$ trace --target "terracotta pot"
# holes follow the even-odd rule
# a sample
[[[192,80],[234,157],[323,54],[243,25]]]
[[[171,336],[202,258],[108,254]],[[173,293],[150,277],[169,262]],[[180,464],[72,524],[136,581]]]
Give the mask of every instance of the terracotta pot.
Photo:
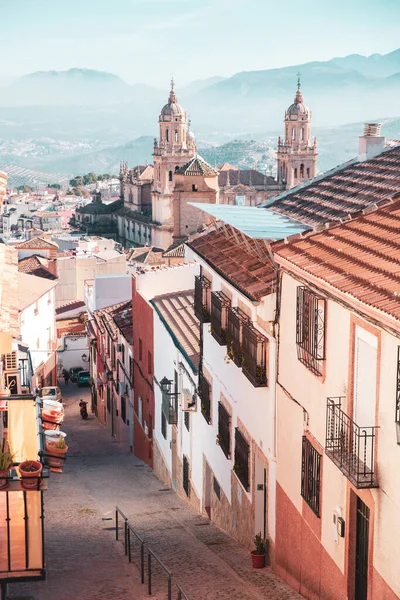
[[[44,431],[49,430],[59,430],[59,424],[55,423],[51,423],[43,422],[42,425],[42,427]]]
[[[28,461],[30,460],[21,462],[19,466],[19,470],[21,478],[21,486],[25,489],[30,490],[34,490],[38,488],[38,484],[39,480],[42,470],[42,464],[37,461]],[[32,467],[32,470],[28,471],[24,471],[24,467]]]
[[[8,487],[9,483],[8,477],[9,475],[9,469],[5,470],[0,471],[0,490],[4,490]]]
[[[62,449],[56,447],[58,442],[47,442],[45,447],[47,456],[47,461],[50,467],[62,470],[65,461],[61,458],[65,456],[65,455],[68,450],[68,446]]]
[[[63,421],[64,415],[61,413],[53,410],[43,409],[42,410],[42,418],[47,421],[49,421],[53,423],[62,423]]]
[[[255,554],[255,551],[251,551],[251,556],[253,567],[254,568],[264,568],[265,564],[266,554]]]

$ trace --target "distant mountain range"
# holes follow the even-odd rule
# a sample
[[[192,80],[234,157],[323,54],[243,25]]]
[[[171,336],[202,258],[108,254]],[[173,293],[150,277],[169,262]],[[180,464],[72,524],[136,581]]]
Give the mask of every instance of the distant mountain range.
[[[283,133],[284,110],[293,102],[297,79],[296,73],[300,71],[304,101],[313,112],[313,133],[318,135],[320,143],[320,170],[336,164],[349,152],[354,156],[357,146],[357,136],[361,133],[362,125],[343,127],[346,123],[385,120],[398,130],[390,136],[400,138],[399,122],[396,118],[400,116],[400,49],[385,55],[375,54],[370,56],[352,55],[323,62],[313,62],[283,68],[241,72],[227,78],[216,76],[180,87],[176,81],[178,100],[189,113],[198,146],[211,162],[223,163],[233,154],[238,164],[263,168],[270,165],[277,136]],[[76,174],[92,170],[114,171],[122,160],[128,160],[131,165],[151,158],[153,137],[158,135],[158,119],[162,106],[167,102],[169,90],[140,84],[130,85],[116,75],[87,69],[72,69],[62,72],[54,71],[33,73],[17,79],[0,89],[0,163],[43,172]]]

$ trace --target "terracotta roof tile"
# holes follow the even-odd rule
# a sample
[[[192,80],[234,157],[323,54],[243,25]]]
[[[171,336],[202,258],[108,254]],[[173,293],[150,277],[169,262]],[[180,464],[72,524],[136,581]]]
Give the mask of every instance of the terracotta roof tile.
[[[15,245],[16,249],[47,249],[51,250],[58,249],[58,245],[54,242],[46,240],[41,237],[36,237],[29,240],[20,243]]]
[[[200,331],[199,322],[194,313],[194,294],[192,289],[188,291],[182,291],[155,297],[151,302],[162,320],[172,334],[174,342],[184,353],[191,363],[195,372],[197,372],[200,358]]]
[[[199,237],[187,244],[213,268],[229,281],[240,291],[253,300],[258,300],[274,291],[275,287],[275,272],[271,263],[259,258],[256,251],[256,241],[247,237],[247,246],[235,243],[226,237],[220,229]]]
[[[55,311],[56,315],[58,315],[80,308],[85,309],[85,302],[80,300],[75,300],[77,301],[71,301],[67,303],[56,308]]]
[[[201,157],[198,155],[193,158],[187,163],[178,169],[177,169],[176,173],[179,175],[194,176],[207,176],[211,177],[215,176],[219,173]]]
[[[269,209],[292,217],[306,224],[313,226],[328,222],[337,221],[384,200],[399,192],[400,188],[400,145],[386,151],[371,159],[361,162],[354,162],[323,176],[300,188],[285,193],[266,205]]]
[[[364,216],[355,219],[321,233],[314,234],[302,240],[286,244],[282,242],[274,243],[272,247],[279,263],[279,256],[289,263],[322,280],[339,290],[348,294],[366,304],[382,311],[400,321],[400,199]]]
[[[98,327],[103,334],[106,328],[112,333],[113,339],[117,339],[117,330],[118,328],[129,344],[133,344],[133,332],[132,309],[132,301],[125,301],[94,312],[94,318]]]
[[[47,267],[43,262],[42,257],[38,257],[37,255],[33,255],[20,260],[18,263],[18,271],[25,273],[52,280],[56,280],[57,278]],[[48,261],[44,261],[45,263]]]

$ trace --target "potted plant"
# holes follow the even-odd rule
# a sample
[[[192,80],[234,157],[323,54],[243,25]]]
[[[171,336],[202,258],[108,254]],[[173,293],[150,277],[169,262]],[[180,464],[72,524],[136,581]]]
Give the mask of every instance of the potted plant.
[[[265,539],[264,541],[261,536],[261,532],[259,532],[254,538],[255,549],[251,551],[251,556],[253,568],[264,568],[265,566],[266,552],[266,548],[267,544]]]
[[[19,470],[21,478],[21,486],[25,489],[29,490],[33,490],[38,489],[39,480],[42,470],[42,464],[35,460],[26,460],[21,462],[19,466]]]
[[[57,442],[53,441],[46,442],[46,447],[47,461],[52,471],[62,472],[63,465],[64,461],[63,458],[68,450],[68,447],[62,435],[61,434]]]
[[[8,481],[9,471],[12,465],[13,461],[13,457],[9,450],[0,450],[0,490],[5,490],[8,486]]]

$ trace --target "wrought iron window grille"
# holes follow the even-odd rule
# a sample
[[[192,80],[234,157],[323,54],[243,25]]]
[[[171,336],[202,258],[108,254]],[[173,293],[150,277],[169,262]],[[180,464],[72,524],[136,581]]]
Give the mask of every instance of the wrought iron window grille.
[[[179,392],[171,392],[171,387],[173,382],[164,377],[159,384],[162,394],[162,410],[168,424],[176,425],[178,422],[178,412],[176,406],[176,401],[179,396]],[[173,399],[173,404],[170,403]]]
[[[322,363],[325,359],[325,311],[326,303],[325,299],[315,294],[305,287],[299,286],[297,290],[296,319],[296,339],[298,359],[317,376],[322,375]]]
[[[208,278],[203,275],[195,276],[194,301],[194,309],[195,315],[201,323],[206,323],[210,321],[210,298],[211,282]]]
[[[201,402],[201,411],[207,423],[210,424],[211,422],[211,385],[204,376],[202,370],[199,373],[199,381],[198,394],[200,398]]]
[[[231,454],[231,450],[230,415],[221,402],[219,402],[218,407],[218,443],[226,457],[230,459]]]
[[[221,345],[226,345],[226,334],[228,314],[228,310],[231,305],[230,299],[222,292],[211,292],[211,315],[210,319],[211,325],[211,333],[215,340]]]
[[[268,339],[257,331],[251,323],[243,323],[242,328],[242,367],[243,373],[255,387],[262,387],[268,385],[267,376],[267,367],[266,363]]]
[[[374,474],[376,426],[360,427],[341,409],[343,397],[327,398],[326,434],[325,453],[351,482],[357,489],[379,487]]]
[[[307,438],[306,436],[303,436],[302,441],[302,463],[301,486],[301,495],[306,502],[317,516],[320,517],[320,487],[321,483],[320,479],[321,471],[321,456]]]
[[[235,428],[235,441],[234,464],[233,469],[240,482],[241,482],[246,491],[250,491],[249,474],[249,461],[250,447],[238,428]]]
[[[227,355],[238,367],[242,367],[242,327],[243,323],[251,323],[250,319],[246,313],[238,307],[228,308],[228,317],[226,334],[227,346]]]

